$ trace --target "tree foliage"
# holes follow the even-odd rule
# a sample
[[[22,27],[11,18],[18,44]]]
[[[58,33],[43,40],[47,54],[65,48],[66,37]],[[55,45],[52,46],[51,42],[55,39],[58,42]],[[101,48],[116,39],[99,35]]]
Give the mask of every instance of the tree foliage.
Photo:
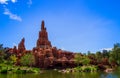
[[[89,60],[88,56],[79,54],[80,53],[75,54],[75,61],[79,67],[79,64],[86,65],[88,65],[90,62],[90,58]]]
[[[23,55],[20,60],[20,63],[25,66],[31,66],[35,64],[35,59],[33,54],[32,53],[28,53],[24,55]]]
[[[14,65],[17,61],[17,59],[16,55],[12,55],[10,56],[10,60]]]
[[[4,59],[5,53],[4,54],[5,48],[4,50],[3,44],[0,44],[0,63],[2,63]]]
[[[114,59],[119,66],[120,64],[120,44],[119,43],[115,43],[117,44],[114,44],[114,48],[112,50],[110,58],[111,56],[113,59],[113,61]]]
[[[82,58],[80,57],[82,57],[80,53],[76,53],[75,55],[75,59],[74,57],[76,64],[77,62],[78,67],[81,62]]]
[[[83,59],[82,62],[83,65],[88,65],[90,63],[90,59],[86,56],[83,56],[82,59]]]

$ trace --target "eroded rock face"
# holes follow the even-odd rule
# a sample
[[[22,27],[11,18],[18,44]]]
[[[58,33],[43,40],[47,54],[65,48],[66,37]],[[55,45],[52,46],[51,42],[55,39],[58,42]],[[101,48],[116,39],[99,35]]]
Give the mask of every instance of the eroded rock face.
[[[25,44],[25,39],[23,38],[18,45],[18,49],[16,46],[12,49],[9,51],[13,54],[16,54],[17,58],[17,63],[15,64],[20,65],[20,60],[23,55],[29,52],[32,52],[35,57],[35,64],[36,62],[35,66],[37,67],[44,68],[63,68],[76,66],[74,64],[74,59],[73,61],[74,55],[74,53],[61,50],[62,49],[57,49],[56,47],[52,47],[51,43],[48,38],[48,33],[45,27],[44,21],[42,21],[41,28],[41,32],[40,30],[39,35],[36,45],[36,47],[31,51],[26,50],[25,46],[24,42]]]
[[[33,54],[35,55],[36,61],[36,66],[42,68],[54,68],[59,67],[61,68],[70,67],[71,63],[71,59],[75,58],[74,57],[74,53],[69,52],[61,50],[62,49],[57,49],[56,47],[52,47],[51,43],[48,39],[48,34],[45,27],[44,22],[43,20],[41,26],[41,31],[39,33],[39,37],[37,41],[37,42],[36,46],[37,45],[33,50]],[[73,60],[72,63],[74,63]]]
[[[17,58],[16,65],[20,65],[20,60],[23,55],[28,52],[32,52],[27,50],[26,51],[25,44],[25,39],[23,38],[18,45],[18,49],[15,45],[14,48],[10,48],[9,51],[10,55],[15,54]]]
[[[67,51],[66,51],[59,49],[55,48],[57,47],[52,47],[51,43],[48,38],[48,33],[45,27],[44,21],[42,21],[41,27],[41,31],[39,33],[38,39],[36,43],[36,47],[31,50],[26,50],[25,46],[24,42],[25,44],[25,39],[23,38],[18,45],[18,49],[15,45],[14,48],[11,48],[6,51],[6,52],[8,55],[9,56],[13,54],[15,54],[17,58],[17,60],[16,65],[20,65],[20,61],[21,57],[27,53],[33,52],[32,53],[35,57],[35,65],[36,67],[45,68],[66,68],[71,67],[71,68],[76,66],[74,58],[75,53]],[[102,62],[98,62],[97,59],[91,56],[88,56],[91,61],[90,60],[90,64],[95,65],[99,65],[97,66],[101,69],[105,69],[104,65],[109,65],[108,58],[103,58]],[[117,64],[114,60],[111,65],[114,66],[118,65]],[[83,56],[82,54],[81,56]]]
[[[63,50],[58,50],[55,48],[45,48],[47,49],[43,48],[45,49],[41,48],[34,48],[33,51],[34,54],[36,59],[36,66],[42,68],[61,68],[72,67],[74,63],[73,59],[74,57],[74,53],[62,51]]]
[[[21,53],[25,51],[26,49],[24,44],[25,42],[25,40],[24,37],[18,45],[18,53]]]
[[[51,43],[48,39],[48,34],[44,25],[45,25],[43,20],[41,26],[41,31],[39,33],[39,37],[37,41],[37,46],[35,47],[42,48],[47,48],[51,47]]]

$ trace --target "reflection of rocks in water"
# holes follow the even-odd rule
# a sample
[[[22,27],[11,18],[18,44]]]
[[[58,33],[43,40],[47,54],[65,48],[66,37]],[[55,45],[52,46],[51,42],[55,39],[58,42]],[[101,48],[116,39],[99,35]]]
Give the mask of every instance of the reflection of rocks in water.
[[[105,73],[112,73],[113,71],[114,70],[109,68],[103,71],[107,72]]]

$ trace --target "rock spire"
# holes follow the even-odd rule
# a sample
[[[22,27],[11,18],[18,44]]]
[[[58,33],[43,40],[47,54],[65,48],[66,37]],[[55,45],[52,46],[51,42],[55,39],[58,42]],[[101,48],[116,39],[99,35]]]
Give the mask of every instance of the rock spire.
[[[42,21],[41,27],[41,31],[39,33],[39,37],[37,41],[37,46],[35,47],[41,48],[45,48],[52,47],[51,43],[48,39],[48,34],[46,30],[44,21]]]

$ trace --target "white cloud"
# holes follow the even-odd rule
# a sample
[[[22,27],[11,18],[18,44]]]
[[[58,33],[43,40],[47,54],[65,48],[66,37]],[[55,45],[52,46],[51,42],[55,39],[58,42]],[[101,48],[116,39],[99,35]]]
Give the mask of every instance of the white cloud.
[[[18,1],[16,0],[11,0],[11,2],[16,3]]]
[[[29,0],[27,3],[29,7],[32,5],[32,0]]]
[[[10,12],[9,9],[5,8],[4,14],[9,16],[9,18],[14,20],[21,21],[22,21],[21,17],[17,15]]]
[[[101,48],[101,52],[103,50],[107,50],[108,51],[112,50],[112,48],[103,48],[102,50]]]
[[[8,4],[8,1],[12,1],[10,2],[15,3],[18,1],[16,0],[0,0],[0,4]]]
[[[0,0],[0,4],[8,4],[7,1],[9,0]]]

